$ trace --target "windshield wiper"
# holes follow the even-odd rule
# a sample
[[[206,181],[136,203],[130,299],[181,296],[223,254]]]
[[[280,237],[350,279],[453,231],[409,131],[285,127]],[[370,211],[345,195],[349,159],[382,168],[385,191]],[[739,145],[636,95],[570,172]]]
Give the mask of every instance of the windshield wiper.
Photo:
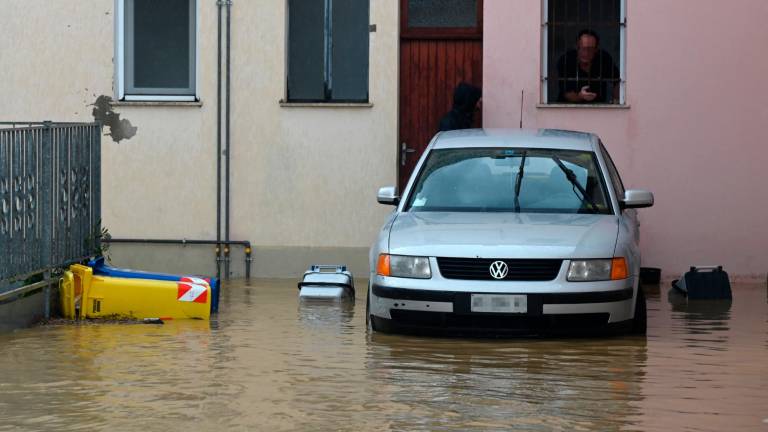
[[[523,176],[524,176],[524,167],[527,155],[527,151],[523,151],[521,161],[518,172],[516,177],[515,188],[515,195],[514,199],[515,211],[516,213],[520,213],[519,195]]]
[[[591,197],[581,185],[578,181],[576,176],[573,171],[566,167],[556,154],[551,156],[551,157],[563,172],[565,173],[566,177],[573,186],[578,189],[578,190],[581,195],[581,199],[582,203],[587,202],[592,208],[595,213],[599,213],[599,209]]]

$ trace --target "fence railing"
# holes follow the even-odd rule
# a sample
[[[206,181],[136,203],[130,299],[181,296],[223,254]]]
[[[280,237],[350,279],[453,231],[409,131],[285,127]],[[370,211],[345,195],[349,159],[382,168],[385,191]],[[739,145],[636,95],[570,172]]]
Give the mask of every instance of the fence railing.
[[[96,123],[13,122],[0,124],[0,289],[8,282],[75,262],[92,255],[99,248],[101,171],[100,166],[101,126]]]

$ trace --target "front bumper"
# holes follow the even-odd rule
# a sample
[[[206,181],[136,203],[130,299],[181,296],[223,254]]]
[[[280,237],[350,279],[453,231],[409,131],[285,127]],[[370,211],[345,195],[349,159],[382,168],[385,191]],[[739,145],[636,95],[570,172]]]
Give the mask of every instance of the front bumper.
[[[374,328],[386,332],[417,333],[435,333],[503,335],[507,334],[532,335],[615,331],[623,332],[630,324],[633,317],[636,288],[633,277],[627,280],[586,283],[570,283],[559,280],[547,282],[499,282],[415,280],[376,276],[371,280],[370,299],[370,312]],[[470,308],[470,296],[477,293],[492,294],[523,294],[527,296],[527,312],[519,314],[483,313],[472,312]],[[449,285],[451,289],[440,289],[439,285]]]

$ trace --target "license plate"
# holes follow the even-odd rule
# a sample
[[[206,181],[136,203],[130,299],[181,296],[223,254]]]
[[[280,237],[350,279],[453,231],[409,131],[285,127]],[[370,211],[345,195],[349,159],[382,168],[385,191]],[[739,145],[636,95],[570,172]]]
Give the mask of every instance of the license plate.
[[[506,295],[484,294],[471,294],[471,312],[477,312],[500,313],[527,313],[527,295]]]

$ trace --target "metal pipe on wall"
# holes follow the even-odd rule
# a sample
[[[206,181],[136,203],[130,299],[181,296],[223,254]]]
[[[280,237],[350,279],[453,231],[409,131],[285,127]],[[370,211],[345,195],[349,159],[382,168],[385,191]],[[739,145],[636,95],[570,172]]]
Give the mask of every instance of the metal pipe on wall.
[[[217,175],[216,190],[217,201],[216,208],[216,270],[217,278],[221,277],[221,223],[221,162],[222,144],[221,139],[222,127],[221,123],[222,109],[221,99],[222,83],[222,69],[221,65],[222,61],[222,9],[223,3],[221,0],[217,0],[218,17],[217,26],[218,39],[217,40],[217,136],[217,148],[216,152],[217,164],[217,168],[216,177]]]
[[[226,0],[227,10],[226,19],[227,23],[226,32],[226,97],[225,102],[226,106],[225,123],[226,157],[225,192],[225,240],[229,242],[230,236],[230,164],[231,151],[230,128],[230,117],[231,103],[230,99],[231,67],[231,12],[232,0]],[[229,278],[229,249],[227,245],[224,252],[226,278]]]
[[[250,241],[218,240],[175,239],[135,239],[113,238],[103,239],[102,242],[109,243],[140,244],[167,244],[171,245],[175,244],[182,245],[217,245],[217,247],[223,244],[228,249],[230,245],[236,245],[244,247],[245,261],[245,276],[248,281],[250,278],[250,272],[252,260],[252,247]],[[228,279],[228,274],[225,274],[225,279]]]

